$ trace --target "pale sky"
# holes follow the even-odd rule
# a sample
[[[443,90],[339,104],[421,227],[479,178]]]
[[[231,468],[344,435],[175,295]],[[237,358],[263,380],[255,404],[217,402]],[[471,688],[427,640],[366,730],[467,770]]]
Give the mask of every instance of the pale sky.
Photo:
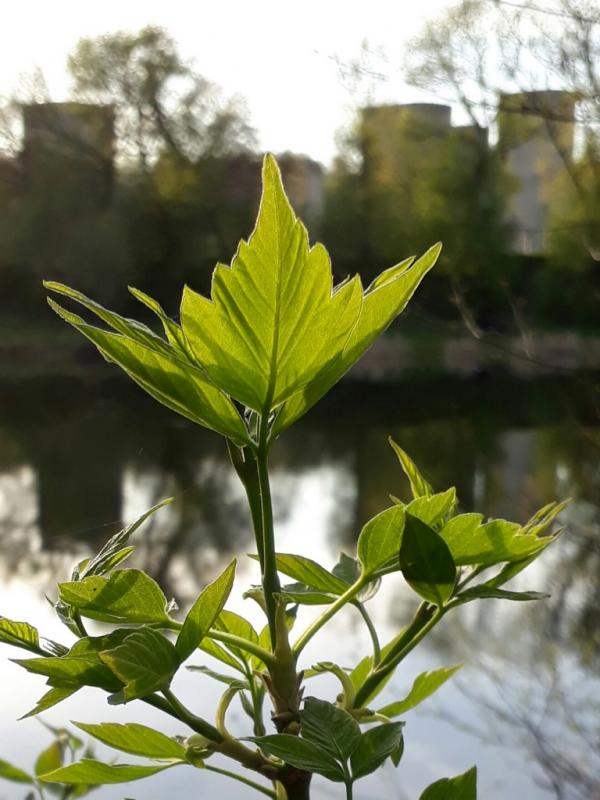
[[[16,3],[4,1],[5,12],[0,27],[0,94],[10,92],[22,74],[37,66],[43,70],[53,100],[65,100],[69,87],[65,59],[79,38],[124,29],[136,30],[150,23],[165,27],[178,42],[181,56],[192,61],[198,72],[221,86],[226,94],[238,93],[245,97],[261,148],[278,152],[286,149],[305,153],[328,164],[335,151],[335,131],[348,122],[356,101],[342,83],[334,58],[348,60],[358,57],[362,40],[367,39],[372,49],[383,48],[389,63],[376,59],[374,65],[389,76],[386,81],[374,81],[373,101],[401,102],[436,99],[404,86],[399,66],[406,41],[418,32],[423,22],[450,4],[450,0],[361,0],[305,0],[296,4],[282,0],[224,0],[211,4],[190,0],[103,0],[94,3],[89,0],[22,0]]]

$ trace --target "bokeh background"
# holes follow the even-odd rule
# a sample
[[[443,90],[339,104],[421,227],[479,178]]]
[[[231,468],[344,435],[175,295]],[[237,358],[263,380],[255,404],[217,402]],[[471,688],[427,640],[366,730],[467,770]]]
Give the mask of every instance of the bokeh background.
[[[600,539],[600,2],[572,0],[422,0],[421,4],[231,2],[198,7],[182,1],[90,4],[25,0],[4,10],[0,36],[0,615],[36,622],[45,635],[69,639],[43,597],[110,534],[166,495],[177,499],[139,534],[135,565],[148,570],[184,608],[220,565],[252,548],[248,516],[222,441],[156,406],[52,314],[46,305],[41,279],[61,280],[124,313],[152,323],[126,290],[131,284],[156,297],[175,318],[183,283],[208,293],[213,265],[230,260],[240,238],[249,236],[258,205],[262,153],[276,153],[292,203],[310,231],[331,252],[336,281],[358,272],[366,285],[381,270],[441,239],[444,253],[403,316],[329,397],[278,442],[273,455],[275,506],[281,548],[334,564],[340,551],[352,552],[362,523],[408,489],[386,441],[390,434],[412,455],[437,490],[456,484],[462,509],[525,521],[535,509],[556,498],[573,498],[560,520],[567,533],[524,579],[523,588],[551,591],[547,602],[508,605],[489,600],[455,613],[389,685],[385,697],[400,697],[420,671],[464,661],[464,669],[433,699],[407,716],[405,756],[398,770],[384,768],[358,787],[357,800],[415,799],[429,782],[479,764],[481,796],[487,799],[592,800],[599,797]],[[0,757],[28,769],[50,735],[36,720],[16,721],[43,691],[42,683],[7,660],[20,654],[5,648],[0,665]],[[251,792],[184,768],[128,787],[97,790],[99,800],[220,792],[226,798],[252,797]],[[102,694],[89,689],[45,715],[46,722],[143,720],[175,734],[185,732],[143,709],[109,709]],[[354,664],[366,639],[349,611],[306,658]],[[399,580],[391,579],[373,602],[375,617],[389,637],[410,617],[412,601]],[[199,674],[185,673],[178,686],[205,716],[212,713],[214,690]],[[0,780],[0,799],[24,800],[28,789]],[[340,788],[315,781],[315,796],[336,798]],[[252,564],[243,561],[239,588],[257,579]]]

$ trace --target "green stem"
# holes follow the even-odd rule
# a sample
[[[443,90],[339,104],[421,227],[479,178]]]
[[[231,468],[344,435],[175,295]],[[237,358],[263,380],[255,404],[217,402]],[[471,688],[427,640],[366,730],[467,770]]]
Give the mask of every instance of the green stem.
[[[371,672],[357,692],[355,703],[355,707],[360,708],[366,703],[381,683],[416,646],[444,616],[446,609],[433,607],[424,602],[418,609],[412,622],[394,646],[384,657],[377,668]]]
[[[224,769],[206,764],[204,768],[208,771],[223,775],[231,778],[250,787],[274,800],[276,800],[276,793],[266,787],[240,775],[225,769]]]
[[[366,608],[362,602],[357,600],[353,603],[359,611],[368,629],[372,641],[373,649],[373,664],[376,665],[381,661],[381,649],[378,635],[372,620]]]
[[[308,643],[321,628],[345,605],[353,601],[355,597],[370,579],[362,575],[346,592],[340,596],[331,604],[326,609],[319,617],[310,624],[297,640],[293,647],[294,655],[297,657]]]
[[[225,643],[246,651],[256,656],[264,662],[266,666],[270,666],[273,662],[273,656],[269,651],[252,641],[228,632],[211,629],[206,637]],[[161,624],[157,627],[166,627],[170,630],[177,632],[184,626],[178,620],[169,619],[168,625]]]
[[[272,506],[268,467],[268,413],[263,413],[260,418],[258,447],[256,453],[258,484],[262,513],[262,542],[263,546],[262,581],[265,598],[265,604],[273,651],[277,646],[277,631],[276,618],[277,594],[281,593],[281,588],[277,569]]]
[[[186,708],[182,704],[169,688],[165,688],[162,692],[167,702],[174,712],[176,717],[187,724],[193,730],[205,736],[212,741],[219,743],[223,741],[224,737],[217,728],[213,726],[205,720],[195,715]]]
[[[353,800],[353,784],[351,780],[346,782],[345,787],[346,785],[346,800]]]
[[[238,446],[227,439],[227,445],[232,463],[245,490],[250,510],[259,561],[261,569],[261,575],[264,571],[264,549],[262,525],[262,507],[256,460],[254,453],[247,447],[243,453]]]

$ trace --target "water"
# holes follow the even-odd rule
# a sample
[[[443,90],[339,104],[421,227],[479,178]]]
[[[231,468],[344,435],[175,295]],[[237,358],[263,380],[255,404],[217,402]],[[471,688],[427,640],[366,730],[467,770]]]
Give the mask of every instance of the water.
[[[411,454],[438,490],[456,484],[463,508],[524,521],[535,509],[555,498],[574,498],[562,520],[568,532],[527,574],[522,587],[552,591],[552,599],[533,604],[486,601],[455,611],[409,660],[387,688],[382,702],[402,697],[418,672],[463,661],[463,670],[431,700],[406,715],[406,751],[399,770],[386,767],[358,785],[356,800],[417,798],[427,783],[479,764],[480,796],[489,800],[509,798],[592,800],[600,797],[599,689],[600,629],[598,610],[600,561],[600,413],[596,407],[598,379],[593,375],[520,381],[483,374],[476,380],[427,378],[391,385],[344,384],[279,441],[272,456],[274,503],[280,550],[308,555],[330,567],[342,549],[351,553],[361,524],[389,504],[388,493],[407,497],[404,479],[385,438],[390,434]],[[134,565],[149,570],[183,607],[191,602],[200,587],[235,555],[239,556],[238,591],[258,579],[254,563],[243,556],[252,550],[251,533],[241,491],[219,438],[171,415],[124,380],[101,372],[94,376],[5,380],[0,405],[0,613],[34,622],[47,637],[70,640],[43,597],[58,580],[66,578],[74,562],[98,546],[120,526],[166,495],[177,499],[138,535]],[[49,737],[37,720],[16,721],[43,692],[42,681],[7,660],[23,654],[3,646],[0,661],[1,708],[0,756],[28,770]],[[218,791],[224,800],[255,796],[238,784],[184,767],[127,787],[106,787],[94,795],[101,799],[212,796]],[[110,709],[101,692],[89,689],[45,714],[46,721],[143,721],[170,733],[186,733],[181,725],[140,704]],[[369,642],[358,617],[349,609],[340,614],[332,628],[305,651],[305,665],[327,659],[353,665]],[[385,641],[406,621],[416,603],[398,576],[390,576],[370,606]],[[210,717],[215,704],[215,687],[197,674],[182,671],[173,686],[197,713]],[[326,677],[312,680],[307,691],[331,698],[338,688]],[[315,798],[343,797],[339,786],[315,780]],[[0,799],[23,800],[25,789],[0,781]],[[250,601],[235,600],[230,607],[247,612],[261,625],[260,613]],[[232,714],[232,728],[247,733],[242,716]],[[302,610],[296,626],[299,631],[313,612]],[[199,653],[189,663],[208,663]]]

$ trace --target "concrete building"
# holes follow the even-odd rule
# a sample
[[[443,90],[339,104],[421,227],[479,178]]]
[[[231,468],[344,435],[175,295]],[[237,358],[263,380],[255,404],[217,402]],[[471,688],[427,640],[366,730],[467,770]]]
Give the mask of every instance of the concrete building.
[[[503,155],[506,171],[514,180],[515,188],[509,198],[509,218],[513,231],[513,248],[515,252],[527,255],[539,255],[545,253],[552,195],[559,180],[564,177],[573,156],[576,97],[570,93],[559,91],[537,91],[500,95],[498,123],[499,147]]]

